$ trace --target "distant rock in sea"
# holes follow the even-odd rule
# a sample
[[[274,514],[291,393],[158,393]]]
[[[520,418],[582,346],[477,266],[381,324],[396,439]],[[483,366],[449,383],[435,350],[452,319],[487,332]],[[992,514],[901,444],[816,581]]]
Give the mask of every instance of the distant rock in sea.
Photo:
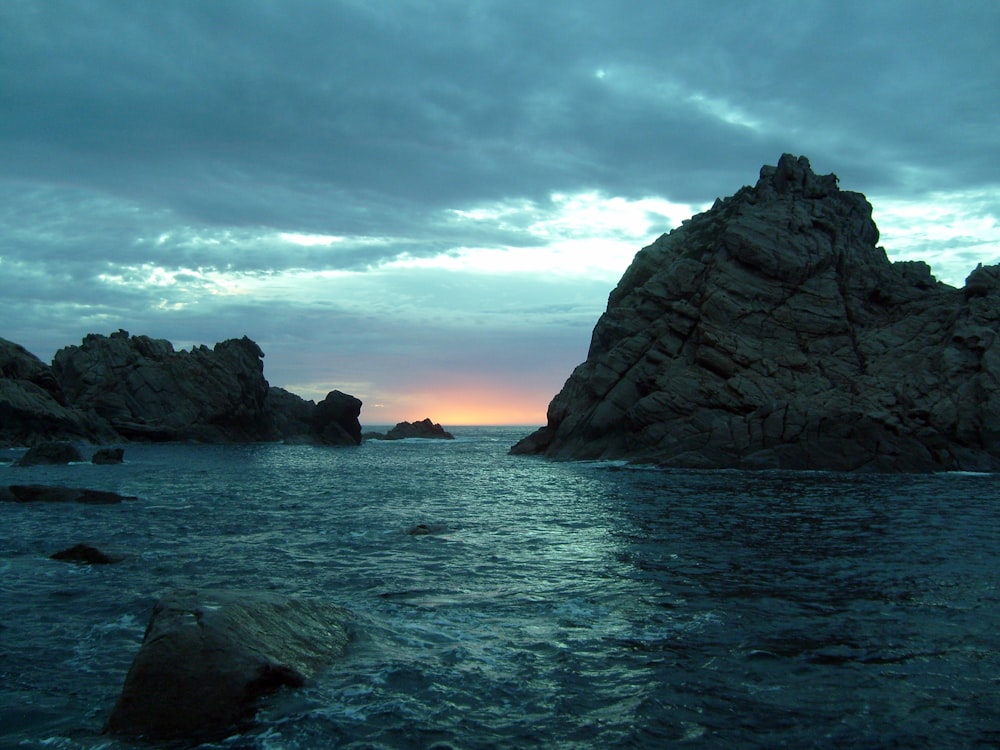
[[[548,407],[547,425],[519,442],[510,452],[562,459],[627,459],[670,467],[874,471],[999,470],[1000,466],[1000,266],[977,267],[960,290],[937,282],[924,262],[890,262],[880,246],[870,204],[861,193],[839,190],[836,175],[815,175],[807,159],[784,154],[776,166],[763,166],[756,187],[745,187],[641,250],[610,296],[607,308],[595,327],[586,361],[578,366]]]
[[[423,420],[411,423],[405,421],[398,423],[386,433],[371,432],[363,434],[366,439],[391,440],[397,440],[409,438],[442,439],[454,439],[454,435],[447,431],[438,423],[433,423],[428,417]]]

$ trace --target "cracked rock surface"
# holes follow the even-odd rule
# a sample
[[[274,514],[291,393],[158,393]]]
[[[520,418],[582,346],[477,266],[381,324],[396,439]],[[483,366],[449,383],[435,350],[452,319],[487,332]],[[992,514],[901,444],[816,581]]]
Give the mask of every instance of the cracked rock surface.
[[[977,267],[960,290],[936,281],[924,262],[890,262],[880,246],[870,204],[861,193],[839,190],[836,175],[815,175],[807,159],[784,154],[776,166],[763,166],[756,186],[745,187],[642,249],[609,297],[608,307],[595,327],[587,360],[577,367],[549,406],[546,426],[516,444],[511,453],[536,453],[559,459],[628,459],[672,467],[881,471],[1000,470],[1000,347],[996,344],[1000,310],[1000,266]]]

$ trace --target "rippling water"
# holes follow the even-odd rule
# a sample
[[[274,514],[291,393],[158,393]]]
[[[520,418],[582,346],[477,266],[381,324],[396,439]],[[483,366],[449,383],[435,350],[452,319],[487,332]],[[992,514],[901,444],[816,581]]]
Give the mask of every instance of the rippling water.
[[[205,748],[416,748],[749,747],[991,747],[1000,745],[1000,478],[967,474],[873,477],[826,474],[660,471],[597,463],[567,464],[505,454],[525,430],[467,428],[453,441],[368,442],[356,450],[290,446],[127,446],[124,466],[0,467],[0,484],[46,482],[113,490],[140,498],[118,506],[0,504],[0,746],[30,748],[125,748],[100,732],[138,647],[153,601],[170,586],[257,589],[324,598],[355,611],[358,625],[347,656],[306,689],[284,693],[266,706],[251,729]],[[49,560],[48,555],[82,541],[127,558],[117,565],[87,567]],[[438,531],[420,537],[406,532],[421,522]]]

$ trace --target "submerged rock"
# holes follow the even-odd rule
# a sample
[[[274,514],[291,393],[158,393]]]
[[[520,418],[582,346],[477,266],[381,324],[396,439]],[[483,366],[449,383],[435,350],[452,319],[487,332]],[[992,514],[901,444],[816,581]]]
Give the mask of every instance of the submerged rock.
[[[0,486],[0,502],[16,502],[20,503],[35,502],[65,503],[70,502],[98,505],[116,504],[126,500],[135,501],[137,497],[124,495],[109,491],[46,485],[12,485],[4,487]]]
[[[96,548],[89,545],[80,543],[61,551],[55,553],[50,556],[51,559],[56,560],[74,562],[86,564],[111,564],[119,562],[124,558],[117,556],[108,555]]]
[[[350,615],[346,610],[317,600],[284,598],[269,594],[185,590],[168,593],[155,606],[141,647],[132,664],[106,729],[115,734],[157,741],[218,735],[252,718],[262,697],[283,687],[300,687],[345,651],[349,638],[347,629]]]
[[[806,159],[785,154],[776,166],[763,166],[756,187],[746,187],[642,249],[609,297],[608,307],[596,325],[586,361],[577,367],[548,407],[547,425],[512,447],[512,453],[537,453],[560,459],[629,459],[676,467],[821,469],[877,471],[1000,470],[1000,267],[977,268],[961,291],[937,282],[924,262],[888,262],[864,194],[839,190],[835,175],[815,175]]]

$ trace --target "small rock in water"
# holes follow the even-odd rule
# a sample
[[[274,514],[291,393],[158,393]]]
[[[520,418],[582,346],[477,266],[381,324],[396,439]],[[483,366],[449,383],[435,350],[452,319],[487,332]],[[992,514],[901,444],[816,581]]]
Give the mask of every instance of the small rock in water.
[[[409,535],[414,535],[414,536],[435,534],[446,530],[448,528],[443,524],[427,524],[421,523],[411,528],[408,532]]]
[[[116,448],[103,448],[94,453],[91,463],[101,465],[119,464],[123,463],[123,458],[124,452],[123,448],[118,447]]]
[[[112,564],[121,561],[123,558],[119,556],[111,556],[90,545],[81,543],[51,555],[49,559],[88,564]]]
[[[17,466],[52,465],[67,464],[73,462],[83,462],[85,459],[74,445],[68,442],[48,442],[40,444],[29,449],[16,464]]]

